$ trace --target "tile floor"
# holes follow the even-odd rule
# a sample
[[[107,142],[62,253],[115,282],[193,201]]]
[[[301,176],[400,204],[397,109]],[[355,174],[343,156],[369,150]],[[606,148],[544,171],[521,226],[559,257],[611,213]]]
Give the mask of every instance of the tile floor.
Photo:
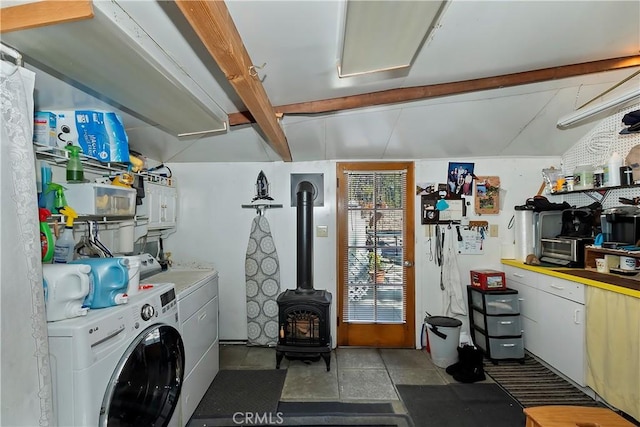
[[[287,369],[287,374],[281,397],[282,401],[332,401],[355,402],[391,402],[396,413],[406,413],[395,388],[395,384],[430,385],[443,385],[456,382],[444,369],[433,364],[429,355],[424,350],[400,349],[338,348],[331,353],[331,369],[328,373],[323,359],[308,363],[302,361],[283,359],[280,369]],[[275,348],[269,348],[230,344],[220,346],[220,369],[275,369]],[[488,376],[484,382],[493,382]]]

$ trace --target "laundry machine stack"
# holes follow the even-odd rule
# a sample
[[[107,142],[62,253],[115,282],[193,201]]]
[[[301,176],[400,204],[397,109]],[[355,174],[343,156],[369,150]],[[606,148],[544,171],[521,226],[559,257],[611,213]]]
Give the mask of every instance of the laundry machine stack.
[[[152,425],[168,425],[174,418],[174,412],[179,411],[179,398],[184,378],[185,352],[180,330],[176,292],[173,284],[156,284],[128,298],[128,303],[90,311],[84,316],[48,323],[50,359],[52,375],[54,413],[59,426]]]

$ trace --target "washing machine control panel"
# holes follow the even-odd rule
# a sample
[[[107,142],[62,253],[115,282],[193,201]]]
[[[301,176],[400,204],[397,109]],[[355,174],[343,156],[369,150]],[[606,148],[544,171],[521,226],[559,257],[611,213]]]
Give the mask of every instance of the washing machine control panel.
[[[148,321],[149,320],[155,316],[156,312],[155,308],[152,305],[148,304],[144,304],[142,308],[141,309],[141,317],[144,321]]]

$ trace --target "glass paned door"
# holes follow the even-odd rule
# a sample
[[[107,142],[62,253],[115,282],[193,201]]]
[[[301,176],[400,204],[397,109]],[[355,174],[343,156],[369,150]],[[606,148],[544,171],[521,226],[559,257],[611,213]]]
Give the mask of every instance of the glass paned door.
[[[413,238],[407,239],[408,235],[413,235],[412,219],[413,215],[413,198],[408,192],[408,183],[412,175],[413,164],[374,163],[362,170],[363,164],[341,170],[339,176],[338,206],[339,242],[339,272],[341,303],[339,333],[343,331],[350,339],[345,340],[338,338],[340,345],[412,346],[414,341],[408,332],[414,330],[413,287]],[[358,329],[367,334],[375,334],[377,342],[352,338],[359,336]],[[387,343],[384,342],[385,331],[397,335]],[[411,250],[407,250],[404,242],[409,242]],[[403,344],[397,341],[402,336]]]

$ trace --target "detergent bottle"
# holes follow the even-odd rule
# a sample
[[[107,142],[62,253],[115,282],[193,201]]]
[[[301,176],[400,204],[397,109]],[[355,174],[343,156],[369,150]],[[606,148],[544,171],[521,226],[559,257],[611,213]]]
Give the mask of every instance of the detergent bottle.
[[[68,145],[64,148],[69,151],[69,157],[66,168],[66,176],[67,182],[72,183],[78,183],[84,181],[84,175],[82,163],[80,159],[79,154],[81,150],[81,147],[72,145]]]
[[[65,228],[60,238],[56,240],[54,250],[54,263],[67,263],[73,261],[74,250],[76,243],[73,236],[73,222],[78,216],[76,212],[69,206],[64,206],[60,211],[60,213],[66,216],[66,221]]]
[[[51,212],[47,209],[39,208],[40,234],[42,262],[46,263],[50,261],[53,257],[54,253],[54,243],[52,234],[47,219],[51,216]]]

